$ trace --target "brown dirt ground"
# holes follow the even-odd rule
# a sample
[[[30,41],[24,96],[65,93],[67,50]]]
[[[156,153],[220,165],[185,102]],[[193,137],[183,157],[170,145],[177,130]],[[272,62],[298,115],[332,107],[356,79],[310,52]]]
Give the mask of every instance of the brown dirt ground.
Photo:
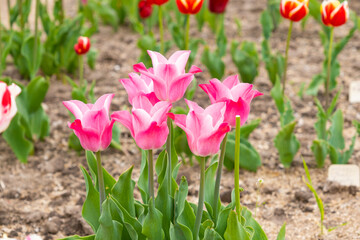
[[[19,163],[4,140],[0,138],[0,148],[3,152],[0,156],[0,236],[5,233],[14,238],[23,239],[27,233],[38,233],[46,239],[55,239],[74,234],[86,234],[91,232],[81,217],[81,207],[85,197],[85,185],[78,165],[86,165],[84,154],[79,155],[67,148],[67,140],[71,131],[67,126],[70,117],[61,102],[70,99],[70,87],[52,78],[50,89],[44,104],[51,120],[51,134],[44,142],[37,143],[35,155],[30,157],[27,165]],[[262,118],[262,123],[249,139],[262,156],[263,166],[255,173],[241,171],[241,185],[246,190],[242,195],[242,203],[254,211],[257,198],[256,183],[259,177],[265,181],[259,197],[261,205],[257,211],[257,218],[270,239],[275,239],[283,221],[287,223],[287,239],[319,239],[319,214],[315,200],[301,180],[304,171],[301,164],[300,153],[296,156],[293,166],[285,171],[279,163],[276,150],[273,145],[273,140],[279,129],[279,116],[269,93],[271,86],[265,70],[262,64],[259,77],[255,81],[255,87],[265,94],[253,101],[250,119]],[[308,96],[301,100],[296,94],[303,82],[309,83],[313,75],[320,73],[323,57],[321,44],[318,36],[319,26],[310,21],[305,31],[301,30],[299,24],[295,24],[293,39],[291,43],[290,58],[288,74],[289,86],[287,94],[291,98],[299,124],[296,129],[296,135],[301,143],[301,153],[309,164],[313,182],[325,204],[325,227],[330,228],[344,223],[348,223],[322,237],[327,240],[344,239],[360,239],[360,208],[359,189],[338,188],[328,192],[326,182],[329,159],[324,169],[317,169],[310,148],[312,141],[316,135],[313,126],[315,121],[316,111],[312,98]],[[118,81],[130,72],[140,53],[136,46],[137,35],[128,27],[122,27],[115,34],[110,27],[103,26],[92,39],[93,45],[99,52],[98,60],[95,71],[85,70],[85,79],[97,81],[96,96],[111,92],[116,93],[111,110],[118,110],[128,105],[126,93]],[[266,4],[265,0],[253,1],[231,0],[226,17],[227,34],[230,39],[255,41],[260,49],[261,36],[260,15]],[[360,75],[359,67],[360,57],[358,53],[360,36],[358,32],[338,58],[342,67],[338,86],[343,88],[338,108],[342,109],[345,117],[344,134],[348,145],[355,131],[351,123],[354,119],[360,120],[360,105],[348,103],[348,91],[350,82],[359,79]],[[117,178],[124,170],[134,165],[134,178],[138,179],[140,163],[139,152],[124,128],[121,140],[122,152],[111,149],[104,152],[103,160],[106,168]],[[189,200],[196,201],[199,174],[198,167],[182,166],[178,175],[186,175],[190,183]],[[283,52],[287,33],[288,24],[285,20],[271,39],[273,48]],[[233,185],[233,173],[224,170],[222,185],[222,196],[225,201]],[[211,79],[209,74],[199,60],[200,53],[195,64],[203,69],[204,73],[198,75],[199,82],[203,83]],[[225,60],[227,66],[226,75],[236,74],[236,70],[228,53]],[[21,76],[11,64],[3,74],[20,80]],[[209,104],[207,96],[198,88],[195,99],[203,105]],[[349,22],[346,26],[336,29],[336,38],[344,36],[353,24]],[[360,147],[357,143],[350,163],[359,165]],[[241,19],[243,30],[240,38],[236,30],[235,17]],[[7,20],[5,2],[1,0],[1,12],[3,21]],[[214,39],[208,28],[199,36],[205,39]],[[360,3],[351,0],[350,5],[352,9],[359,13]],[[74,13],[70,0],[65,0],[69,15]],[[199,35],[193,27],[192,34]]]

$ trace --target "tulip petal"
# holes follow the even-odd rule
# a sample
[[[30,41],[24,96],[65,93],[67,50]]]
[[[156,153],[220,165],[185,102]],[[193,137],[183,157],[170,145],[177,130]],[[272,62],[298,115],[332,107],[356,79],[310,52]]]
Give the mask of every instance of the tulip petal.
[[[231,89],[240,83],[238,75],[234,75],[227,77],[223,82],[223,83],[227,88]]]
[[[303,4],[298,4],[298,6],[291,11],[290,11],[289,15],[289,19],[295,22],[297,22],[301,20],[308,14],[309,10],[309,9],[306,4],[306,2],[301,3]]]
[[[145,150],[161,148],[166,142],[169,132],[169,130],[166,124],[166,122],[160,126],[155,122],[151,122],[151,123],[148,128],[144,131],[139,132],[136,137],[136,142],[140,148]]]
[[[109,118],[106,108],[103,108],[99,110],[90,110],[86,112],[81,120],[82,124],[88,128],[91,128],[96,130],[100,133],[99,134],[103,131],[104,126],[110,121]]]
[[[179,76],[174,79],[169,88],[169,101],[173,103],[179,100],[183,97],[185,93],[187,88],[190,84],[194,78],[192,74],[188,73]]]
[[[146,95],[139,95],[133,99],[133,109],[142,109],[149,113],[153,107],[153,106],[151,102]]]
[[[203,113],[204,111],[205,110],[201,107],[195,102],[191,101],[187,99],[185,99],[185,101],[189,108],[189,111],[194,111],[198,113]]]
[[[216,102],[216,94],[215,90],[211,84],[199,84],[199,87],[205,91],[205,92],[209,97],[212,104]]]
[[[217,128],[223,121],[224,120],[224,116],[226,109],[226,103],[224,102],[220,102],[218,103],[212,104],[208,107],[207,107],[204,112],[207,116],[208,115],[212,116],[212,124],[213,128]]]
[[[189,71],[189,73],[194,74],[202,72],[202,70],[198,67],[194,65],[192,65]]]
[[[115,121],[113,118],[105,127],[101,135],[101,150],[105,150],[111,143],[112,139],[112,132],[113,126],[115,122]]]
[[[335,27],[340,26],[346,23],[349,17],[349,13],[348,4],[346,1],[340,5],[331,13],[330,18],[331,25]]]
[[[230,126],[226,123],[222,123],[217,130],[210,135],[211,136],[204,137],[200,137],[197,142],[197,151],[196,155],[205,157],[206,156],[213,155],[217,153],[220,149],[220,145],[222,141],[225,136],[225,134],[231,130]]]
[[[97,111],[103,109],[103,108],[106,110],[106,114],[108,117],[109,113],[110,105],[112,100],[114,96],[114,94],[105,94],[102,96],[96,101],[91,110]]]
[[[239,115],[240,115],[241,119],[241,125],[245,124],[246,120],[247,121],[250,110],[250,105],[245,101],[241,98],[239,98],[237,102],[231,101],[230,100],[227,102],[225,115],[224,118],[224,122],[225,122],[229,123],[231,127],[235,127],[236,125],[236,116]]]
[[[172,119],[176,125],[182,129],[186,134],[187,136],[188,144],[191,150],[194,148],[195,149],[196,149],[194,145],[195,137],[194,132],[191,131],[191,129],[187,128],[186,124],[188,116],[183,114],[179,114],[167,113],[168,117]]]
[[[130,131],[132,136],[135,137],[134,128],[132,122],[132,118],[131,114],[127,111],[115,111],[111,116],[111,118],[115,120],[115,121],[120,123],[124,126]]]
[[[90,110],[89,106],[86,104],[80,101],[76,100],[72,100],[70,101],[63,101],[63,105],[74,115],[76,119],[82,119],[83,115],[85,112]]]
[[[213,79],[209,81],[212,86],[216,95],[215,98],[216,101],[219,101],[223,99],[229,99],[236,100],[234,99],[233,98],[230,89],[228,88],[221,82],[217,79]]]
[[[163,55],[159,53],[154,51],[148,50],[148,54],[150,57],[152,61],[153,68],[156,69],[157,69],[158,65],[161,64],[167,64],[168,62],[168,61]]]
[[[171,103],[163,101],[161,101],[154,105],[150,113],[152,121],[154,121],[158,123],[159,124],[166,121],[167,117],[167,114],[170,110],[172,106]]]
[[[82,125],[81,120],[77,119],[73,122],[74,123],[69,124],[69,127],[74,130],[75,135],[79,138],[81,144],[84,149],[89,150],[95,152],[99,151],[100,147],[100,137],[97,131],[97,130],[90,128],[84,128]]]
[[[134,109],[132,112],[132,117],[133,115],[132,122],[134,128],[135,136],[136,138],[137,133],[143,131],[148,128],[151,123],[151,117],[149,113],[142,109]]]
[[[178,69],[181,74],[185,73],[185,68],[190,55],[191,51],[187,50],[182,50],[184,51],[177,51],[173,54],[171,56],[168,61],[168,63],[170,63],[176,65]]]

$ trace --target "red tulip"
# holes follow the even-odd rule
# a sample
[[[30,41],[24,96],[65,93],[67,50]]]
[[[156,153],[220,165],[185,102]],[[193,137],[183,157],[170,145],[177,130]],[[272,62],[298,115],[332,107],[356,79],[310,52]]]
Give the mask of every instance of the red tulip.
[[[152,6],[149,0],[141,0],[138,5],[139,13],[140,17],[144,19],[150,17],[152,13]]]
[[[91,45],[90,43],[90,39],[87,37],[80,36],[78,39],[78,43],[76,45],[75,43],[74,49],[77,54],[80,55],[86,54],[89,50]]]
[[[340,4],[341,3],[337,0],[327,0],[322,3],[321,8],[322,22],[327,26],[335,27],[340,26],[346,23],[349,17],[349,11],[348,2],[346,1]]]
[[[292,21],[297,22],[301,20],[306,16],[309,11],[308,4],[309,6],[309,1],[307,0],[282,0],[280,4],[280,12],[283,17]]]
[[[0,82],[0,133],[6,130],[10,124],[12,118],[16,115],[17,111],[17,106],[15,100],[16,97],[20,94],[21,90],[17,85],[13,84],[9,86],[5,83],[1,81]]]
[[[230,0],[209,0],[209,8],[210,12],[218,14],[220,14],[224,12],[227,5],[229,1]]]
[[[149,0],[149,3],[152,4],[158,5],[162,5],[169,1],[170,0]]]
[[[203,0],[176,0],[176,2],[180,12],[184,14],[197,14],[200,10],[202,6],[203,2]]]

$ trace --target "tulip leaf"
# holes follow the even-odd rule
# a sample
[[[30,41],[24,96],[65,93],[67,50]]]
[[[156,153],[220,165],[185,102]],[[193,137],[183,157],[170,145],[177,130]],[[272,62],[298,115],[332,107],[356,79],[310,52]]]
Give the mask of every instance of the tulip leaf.
[[[276,147],[279,153],[280,162],[287,168],[290,167],[291,164],[294,158],[300,147],[300,144],[293,132],[294,132],[295,127],[297,122],[293,121],[282,128],[277,135],[274,140],[275,147]]]
[[[208,46],[206,46],[204,50],[201,58],[201,62],[205,65],[210,73],[211,77],[214,78],[221,79],[224,75],[225,69],[225,65],[220,56],[215,52],[216,53],[211,52]]]
[[[99,220],[100,224],[98,231],[96,233],[95,240],[112,239],[114,239],[121,240],[122,238],[123,225],[119,222],[115,220],[112,219],[110,208],[110,204],[108,199],[107,199],[103,202],[102,207],[102,213]]]
[[[328,143],[324,140],[314,140],[312,145],[311,148],[312,151],[315,157],[316,162],[318,167],[320,168],[324,166],[324,164],[326,157],[328,153],[327,148],[328,150]]]
[[[25,61],[26,71],[26,76],[31,78],[30,79],[34,78],[40,66],[42,53],[43,49],[40,41],[40,37],[36,40],[34,36],[30,36],[25,39],[25,40],[22,45],[21,50],[21,55],[24,57]],[[35,56],[34,55],[35,41],[38,41],[37,42],[37,49],[35,62],[34,60]]]
[[[97,162],[96,158],[93,152],[90,151],[86,151],[86,158],[90,173],[95,183],[95,187],[97,190],[98,192],[98,179]],[[103,167],[103,173],[105,188],[106,195],[111,194],[111,190],[116,182],[116,181]]]
[[[74,235],[76,236],[72,236],[60,239],[58,240],[93,240],[95,239],[95,235],[80,237],[82,236]]]
[[[231,211],[227,220],[227,226],[226,230],[224,234],[224,239],[227,240],[239,239],[244,240],[251,240],[251,239],[248,232],[245,229],[238,220],[238,218],[235,212],[233,211]]]
[[[241,213],[242,217],[245,219],[245,224],[244,224],[248,229],[248,230],[252,231],[252,238],[250,239],[263,240],[267,240],[267,237],[265,233],[257,221],[252,217],[252,214],[246,207],[242,207]]]
[[[216,227],[215,229],[218,234],[223,237],[225,232],[227,228],[227,220],[231,211],[235,208],[235,202],[233,202],[231,203],[220,211],[216,225]]]
[[[336,148],[342,150],[345,148],[345,141],[343,135],[343,126],[344,122],[343,115],[341,110],[337,110],[331,118],[332,125],[331,126],[329,132],[330,132],[330,136],[329,143]]]
[[[160,211],[155,208],[152,197],[151,199],[150,197],[149,204],[149,210],[148,214],[145,218],[143,225],[142,232],[149,240],[160,240],[164,239],[165,235],[163,230],[162,229],[162,215]]]
[[[15,115],[6,131],[4,131],[2,135],[5,140],[9,145],[16,156],[22,163],[27,163],[27,159],[29,155],[33,153],[34,149],[33,143],[26,138],[26,132],[25,128],[21,123],[21,117],[19,113]]]
[[[269,43],[267,40],[263,40],[262,43],[262,51],[261,49],[263,61],[265,62],[265,66],[268,73],[269,78],[272,84],[275,85],[277,78],[280,79],[282,78],[285,64],[285,60],[283,56],[279,53],[275,54],[276,55],[272,54],[270,48]]]
[[[100,214],[100,207],[99,192],[95,189],[92,181],[90,176],[84,167],[80,166],[82,172],[85,180],[86,186],[86,198],[83,205],[82,211],[82,215],[86,222],[90,225],[94,232],[97,232],[98,229],[100,224],[99,222]]]
[[[32,113],[36,111],[41,107],[41,103],[42,103],[45,97],[49,87],[49,80],[44,78],[45,77],[37,77],[33,79],[32,79],[26,88],[25,92],[28,105],[28,109],[29,113]]]
[[[285,240],[286,230],[286,223],[284,223],[281,228],[279,232],[276,240]]]
[[[189,202],[185,200],[184,204],[184,208],[180,216],[179,216],[177,221],[179,225],[186,229],[186,230],[188,229],[192,231],[194,227],[196,217],[193,209],[189,203]],[[186,236],[186,232],[185,230],[185,234]]]
[[[205,196],[205,201],[208,212],[212,218],[212,219],[216,219],[216,216],[213,216],[214,209],[215,205],[214,198],[215,198],[214,191],[215,187],[216,173],[218,165],[218,162],[214,162],[206,169],[205,174],[205,180],[207,188],[206,187]],[[219,197],[217,206],[218,210],[217,212],[220,212],[221,202]]]
[[[147,151],[143,150],[141,150],[141,160],[140,175],[137,184],[139,190],[143,201],[144,203],[148,203],[149,194],[148,187],[148,168],[147,155]]]
[[[205,231],[204,235],[204,239],[209,240],[221,240],[223,239],[215,230],[211,228],[207,228]]]
[[[253,146],[249,143],[247,139],[243,138],[241,138],[240,143],[240,167],[250,171],[256,172],[259,167],[261,166],[261,158],[259,154]],[[232,170],[234,167],[235,145],[235,135],[230,133],[229,132],[226,147],[225,157],[224,161],[224,165],[227,169]]]
[[[264,10],[261,15],[260,20],[262,27],[263,35],[265,39],[265,40],[269,40],[274,27],[271,17],[271,16],[268,10]]]
[[[282,93],[282,89],[281,85],[280,80],[281,79],[277,78],[274,87],[272,88],[270,93],[272,98],[274,99],[275,103],[280,114],[281,115],[283,114],[285,110],[285,106],[284,97]]]
[[[258,76],[259,59],[256,47],[254,43],[246,41],[244,41],[241,45],[240,49],[238,48],[240,44],[239,42],[235,41],[233,41],[231,45],[231,51],[232,59],[237,68],[239,73],[240,73],[242,82],[251,83],[253,83],[256,76]]]
[[[123,173],[120,176],[117,182],[113,186],[111,190],[111,193],[114,198],[117,199],[118,203],[124,207],[131,216],[135,217],[134,195],[133,195],[135,184],[135,183],[131,178],[132,174],[133,166],[127,170]]]
[[[327,119],[327,115],[322,106],[320,102],[316,97],[315,99],[315,104],[317,105],[318,111],[317,116],[317,120],[314,126],[317,134],[317,137],[322,140],[326,140],[327,142],[327,136],[328,134],[326,129]]]

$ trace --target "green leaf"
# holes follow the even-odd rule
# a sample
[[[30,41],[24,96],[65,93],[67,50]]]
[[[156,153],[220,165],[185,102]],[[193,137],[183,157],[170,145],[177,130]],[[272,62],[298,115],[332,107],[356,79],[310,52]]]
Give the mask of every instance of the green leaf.
[[[259,154],[253,146],[249,143],[247,139],[243,138],[241,138],[240,145],[240,167],[250,171],[256,172],[257,170],[261,165],[261,158]],[[235,145],[235,134],[233,133],[229,133],[227,142],[226,147],[225,157],[224,161],[224,165],[227,169],[232,170],[234,167]]]
[[[100,214],[100,207],[99,192],[94,188],[93,183],[90,176],[84,167],[80,166],[82,172],[85,180],[86,186],[86,198],[83,205],[82,211],[82,215],[86,222],[90,225],[94,232],[97,232],[98,229],[100,224],[99,222]]]
[[[58,240],[93,240],[95,239],[95,235],[80,237],[82,236],[74,235],[76,236],[72,236],[60,239]]]
[[[215,230],[211,228],[208,228],[205,230],[204,239],[209,240],[221,240],[223,239]]]
[[[208,46],[206,46],[203,52],[201,59],[201,61],[206,67],[210,73],[211,77],[214,78],[221,79],[224,75],[225,69],[225,65],[220,56],[219,56],[215,53],[211,52]]]
[[[336,148],[339,149],[343,150],[345,147],[345,141],[343,135],[343,126],[344,122],[343,115],[341,110],[337,110],[331,118],[332,125],[331,126],[329,132],[330,132],[330,136],[329,143]]]
[[[106,199],[105,200],[102,205],[102,213],[99,220],[100,224],[98,231],[96,233],[95,240],[101,240],[106,239],[113,240],[111,239],[121,240],[122,238],[123,225],[119,222],[115,220],[112,219],[112,218],[109,201],[110,200]]]
[[[142,233],[150,240],[160,240],[164,239],[165,235],[163,230],[162,229],[162,215],[160,211],[156,209],[154,205],[153,204],[153,200],[154,199],[150,198],[149,203],[149,210],[148,214],[145,219],[143,225]]]
[[[131,178],[133,167],[134,166],[132,166],[122,174],[121,175],[116,183],[112,188],[111,192],[114,198],[116,198],[119,203],[120,204],[126,209],[131,216],[135,217],[134,195],[133,195],[135,184],[135,183]]]
[[[249,235],[246,231],[245,229],[238,220],[238,218],[235,212],[233,211],[231,211],[227,220],[227,227],[224,236],[225,240],[232,240],[236,239],[247,240],[251,240],[250,236]]]
[[[245,125],[241,127],[241,133],[240,133],[242,138],[248,139],[251,133],[258,127],[261,122],[261,118],[257,118],[259,119],[251,120],[253,121],[249,122]]]
[[[206,169],[205,174],[206,189],[205,194],[205,202],[209,204],[206,205],[208,212],[212,218],[213,219],[217,218],[215,217],[217,216],[213,216],[213,214],[215,206],[215,202],[214,197],[215,199],[214,193],[215,187],[216,175],[218,164],[218,162],[214,162]],[[217,205],[218,211],[219,212],[221,205],[220,198],[216,201],[218,201]]]
[[[119,21],[118,16],[115,10],[110,7],[106,2],[99,2],[97,6],[97,12],[100,16],[102,20],[105,24],[111,24],[115,31],[116,30],[117,30]]]
[[[325,165],[324,164],[327,154],[328,145],[326,141],[322,140],[314,140],[312,145],[311,148],[311,149],[314,154],[317,165],[317,167],[321,168]]]
[[[28,109],[29,113],[35,112],[36,111],[41,107],[41,103],[43,102],[49,87],[49,80],[43,77],[37,77],[33,79],[32,79],[26,88],[26,96],[28,105]]]
[[[284,223],[281,228],[278,234],[277,239],[278,240],[285,240],[286,230],[286,223]]]
[[[327,115],[320,102],[316,97],[315,99],[315,103],[317,106],[318,110],[317,117],[317,121],[314,126],[317,134],[317,137],[321,140],[326,140],[327,142],[327,132],[326,128],[327,120]]]
[[[227,39],[224,28],[224,26],[222,25],[219,32],[218,33],[216,38],[217,48],[216,52],[217,54],[220,58],[225,56],[226,55]]]
[[[94,48],[90,48],[89,52],[86,54],[87,58],[87,62],[90,68],[93,70],[95,69],[96,58],[97,58],[98,53]]]
[[[22,45],[21,50],[21,54],[24,58],[25,60],[27,73],[30,78],[34,78],[39,68],[41,63],[42,51],[42,46],[40,41],[40,37],[36,40],[34,36],[30,36],[25,39]],[[37,42],[37,49],[36,58],[34,62],[34,55],[35,41],[38,41]]]
[[[237,41],[233,41],[231,45],[231,51],[232,59],[237,68],[239,73],[240,73],[242,82],[251,83],[253,83],[256,76],[258,76],[259,59],[257,51],[256,46],[254,43],[246,41],[242,42],[240,49],[237,48],[241,44]]]
[[[242,217],[246,220],[245,221],[244,227],[245,227],[252,232],[252,238],[250,239],[262,240],[266,240],[268,239],[265,233],[257,221],[252,217],[252,213],[245,207],[242,207],[241,212]]]
[[[300,147],[300,143],[297,139],[293,132],[297,122],[293,121],[294,122],[290,123],[282,128],[277,135],[274,140],[275,147],[276,147],[279,153],[280,162],[284,165],[285,168],[291,167],[290,166],[294,158]]]
[[[149,194],[148,187],[148,168],[147,155],[147,151],[143,150],[141,150],[141,160],[140,175],[137,184],[139,190],[143,201],[144,203],[148,203]]]
[[[271,33],[274,27],[272,19],[270,14],[268,10],[264,10],[261,15],[260,20],[262,27],[263,35],[266,40],[269,40],[271,35]]]
[[[277,78],[276,82],[273,88],[272,88],[270,93],[272,98],[273,98],[280,114],[282,115],[283,114],[285,110],[285,106],[284,97],[282,93],[282,89],[281,84],[279,78]]]
[[[26,138],[25,136],[26,132],[25,128],[21,123],[21,117],[19,113],[15,115],[15,116],[12,120],[9,126],[5,132],[4,131],[2,135],[5,140],[9,145],[16,156],[22,163],[27,163],[27,157],[31,154],[33,153],[34,149],[33,143]]]

